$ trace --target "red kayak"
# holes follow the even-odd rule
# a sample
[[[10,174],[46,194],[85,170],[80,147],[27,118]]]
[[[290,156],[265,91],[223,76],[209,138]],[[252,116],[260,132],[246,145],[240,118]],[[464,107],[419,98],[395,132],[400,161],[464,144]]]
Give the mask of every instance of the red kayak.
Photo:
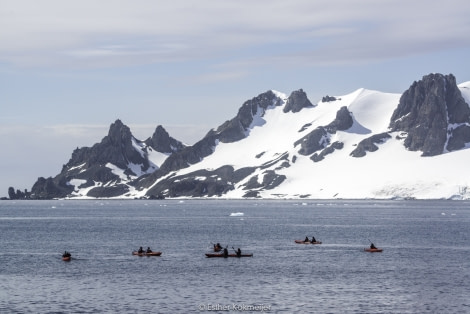
[[[215,257],[219,257],[224,258],[224,254],[207,253],[206,252],[206,257],[210,258]],[[239,256],[236,254],[228,254],[227,257],[251,257],[254,255],[252,254],[242,254]]]
[[[369,248],[364,248],[364,251],[367,252],[372,252],[370,253],[377,252],[382,252],[383,250],[384,249],[376,248],[375,249]]]
[[[132,255],[145,256],[159,256],[163,253],[161,252],[148,252],[150,253],[145,252],[139,253],[138,251],[134,251],[133,250]]]
[[[71,256],[63,256],[62,259],[64,261],[70,261],[71,260]]]
[[[295,240],[295,243],[300,244],[322,244],[322,242],[320,241],[313,242],[313,243],[309,241],[297,240]]]

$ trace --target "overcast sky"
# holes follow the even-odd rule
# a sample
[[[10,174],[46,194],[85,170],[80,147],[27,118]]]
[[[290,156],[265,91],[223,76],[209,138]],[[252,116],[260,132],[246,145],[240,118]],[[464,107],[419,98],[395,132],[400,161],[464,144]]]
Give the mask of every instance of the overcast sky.
[[[110,124],[119,118],[128,126],[137,138],[144,140],[152,134],[157,125],[162,125],[176,139],[191,145],[211,129],[234,117],[243,102],[271,89],[287,93],[302,88],[313,103],[327,95],[342,95],[364,88],[400,94],[416,80],[429,73],[454,73],[458,83],[470,81],[470,2],[466,0],[433,1],[425,0],[326,0],[236,0],[183,0],[177,1],[119,0],[0,0],[0,174],[0,196],[6,196],[8,187],[29,191],[37,178],[55,176],[68,161],[74,148],[94,145],[106,135]]]

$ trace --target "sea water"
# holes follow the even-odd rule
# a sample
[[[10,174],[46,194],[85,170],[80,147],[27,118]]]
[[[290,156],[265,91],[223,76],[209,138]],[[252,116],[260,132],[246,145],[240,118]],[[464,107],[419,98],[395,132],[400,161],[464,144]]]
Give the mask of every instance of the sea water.
[[[0,201],[0,313],[46,313],[51,312],[80,313],[205,313],[209,312],[332,313],[470,313],[470,201],[398,201],[306,200],[300,201],[238,200],[187,200],[133,201],[109,200],[87,201],[58,200],[54,201]],[[217,241],[231,252],[239,248],[245,253],[254,253],[252,258],[205,258]],[[134,257],[131,252],[141,247],[163,252],[160,257]],[[319,245],[294,244],[294,240],[313,236],[323,244]],[[370,242],[383,249],[383,253],[366,253],[363,248],[369,246]],[[67,249],[74,258],[69,262],[61,261],[61,255]]]

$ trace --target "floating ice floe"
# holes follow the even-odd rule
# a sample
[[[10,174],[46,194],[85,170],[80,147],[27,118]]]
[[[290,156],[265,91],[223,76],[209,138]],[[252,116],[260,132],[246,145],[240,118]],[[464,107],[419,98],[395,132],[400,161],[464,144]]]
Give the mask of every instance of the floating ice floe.
[[[244,216],[244,213],[242,212],[235,212],[230,214],[231,217]]]

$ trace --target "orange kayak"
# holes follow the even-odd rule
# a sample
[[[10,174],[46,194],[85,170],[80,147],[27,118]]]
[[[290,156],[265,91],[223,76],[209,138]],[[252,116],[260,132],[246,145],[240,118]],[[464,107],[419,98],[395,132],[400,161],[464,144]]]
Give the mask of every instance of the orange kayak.
[[[144,252],[140,253],[138,251],[134,251],[133,250],[132,255],[145,256],[159,256],[163,253],[161,252],[152,252],[148,253]]]
[[[383,250],[384,249],[377,248],[373,249],[369,248],[364,248],[365,253],[366,252],[370,252],[372,253],[375,252],[382,252]]]
[[[70,261],[71,260],[71,256],[63,256],[62,259],[64,261]]]
[[[320,241],[313,242],[313,243],[309,241],[297,240],[295,240],[295,243],[300,244],[322,244],[322,242]]]

